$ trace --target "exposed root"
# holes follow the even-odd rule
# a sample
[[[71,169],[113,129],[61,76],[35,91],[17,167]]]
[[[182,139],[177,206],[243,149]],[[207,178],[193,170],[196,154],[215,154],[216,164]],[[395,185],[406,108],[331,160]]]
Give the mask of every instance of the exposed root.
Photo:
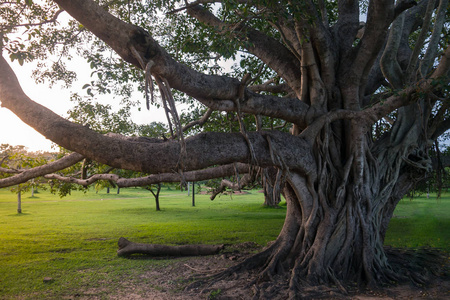
[[[247,299],[347,299],[356,294],[365,293],[369,295],[379,294],[379,289],[411,282],[422,289],[427,287],[428,283],[432,284],[439,280],[450,280],[449,254],[435,249],[424,248],[418,249],[402,249],[386,247],[386,251],[390,262],[397,273],[408,275],[408,281],[391,282],[387,286],[385,281],[379,282],[375,290],[364,285],[359,285],[353,280],[343,281],[330,269],[326,270],[322,282],[314,281],[314,274],[310,274],[307,269],[299,267],[300,263],[297,264],[298,269],[289,271],[288,269],[271,273],[270,280],[261,280],[261,270],[266,270],[271,263],[273,259],[281,259],[276,254],[280,252],[281,242],[273,244],[258,254],[252,256],[227,269],[217,269],[218,273],[210,275],[208,271],[193,268],[185,264],[190,269],[196,272],[197,276],[190,277],[186,281],[195,280],[185,287],[185,292],[206,295],[220,290],[226,300],[228,295],[233,295],[233,289],[244,289],[252,292]]]
[[[410,282],[417,286],[425,286],[431,284],[438,277],[450,279],[450,254],[441,250],[427,247],[415,249],[385,247],[385,251],[390,264],[397,274],[397,283]]]
[[[185,289],[188,290],[196,289],[200,286],[204,286],[208,287],[222,280],[229,278],[236,277],[241,272],[254,270],[262,267],[267,261],[273,251],[273,245],[263,251],[257,254],[253,255],[241,262],[225,270],[219,272],[215,274],[208,276],[204,276],[200,277],[195,275],[187,280],[195,280],[194,282],[188,285]]]

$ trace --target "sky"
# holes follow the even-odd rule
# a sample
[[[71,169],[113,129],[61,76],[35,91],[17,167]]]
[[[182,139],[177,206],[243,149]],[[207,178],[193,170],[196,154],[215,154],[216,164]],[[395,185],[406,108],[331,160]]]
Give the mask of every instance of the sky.
[[[36,84],[31,77],[33,68],[33,64],[25,64],[21,67],[17,62],[11,63],[7,58],[17,77],[24,91],[32,100],[41,104],[63,117],[67,117],[67,112],[74,104],[69,100],[71,92],[79,91],[82,96],[82,85],[86,82],[81,80],[76,81],[70,89],[64,89],[58,84],[51,88],[44,84]],[[0,107],[0,144],[23,145],[27,147],[29,151],[58,151],[58,148],[52,149],[53,143],[29,126],[24,123],[16,116],[6,108]],[[133,121],[140,124],[156,121],[165,122],[165,116],[164,112],[153,107],[148,111],[143,107],[140,112],[136,109],[133,113]],[[82,78],[82,76],[89,76],[89,66],[81,64],[81,68],[78,68],[78,78]],[[110,102],[106,97],[100,100]]]

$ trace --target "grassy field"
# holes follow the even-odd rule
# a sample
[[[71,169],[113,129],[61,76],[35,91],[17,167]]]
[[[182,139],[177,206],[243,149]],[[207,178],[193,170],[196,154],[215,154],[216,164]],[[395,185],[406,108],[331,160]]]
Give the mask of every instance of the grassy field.
[[[425,195],[411,199],[407,198],[401,200],[396,209],[389,225],[385,240],[385,244],[397,247],[414,247],[429,246],[442,249],[450,252],[450,194],[444,194],[440,199],[436,199],[436,195],[431,195],[428,200]]]
[[[205,195],[196,195],[196,206],[192,207],[191,198],[186,193],[174,190],[163,190],[160,196],[161,211],[156,211],[154,198],[149,191],[137,189],[123,189],[119,195],[114,193],[108,194],[104,191],[86,193],[78,192],[61,199],[46,192],[42,192],[31,198],[26,194],[22,196],[22,214],[17,214],[17,196],[6,190],[0,190],[0,299],[23,297],[30,299],[57,299],[65,295],[75,295],[77,289],[86,289],[104,286],[106,281],[110,287],[122,277],[137,276],[155,264],[168,264],[168,260],[132,260],[120,258],[116,256],[118,238],[123,236],[134,242],[176,244],[197,243],[218,244],[251,241],[261,244],[265,244],[277,236],[282,226],[286,211],[284,207],[277,209],[262,208],[263,195],[253,190],[250,194],[230,197],[225,195],[212,201]],[[43,283],[44,276],[54,278],[55,284]]]
[[[6,189],[0,190],[0,299],[60,299],[84,291],[101,287],[105,297],[123,277],[135,277],[156,265],[168,265],[170,260],[148,260],[120,258],[116,256],[118,238],[123,236],[134,242],[174,244],[199,243],[218,244],[251,241],[263,245],[277,236],[282,226],[286,210],[284,205],[279,210],[262,207],[263,195],[255,191],[245,195],[223,196],[211,202],[206,195],[196,195],[196,206],[192,208],[191,199],[186,193],[174,190],[163,190],[160,197],[162,211],[156,211],[153,197],[147,190],[131,188],[121,190],[120,194],[92,191],[88,193],[77,192],[63,199],[43,191],[32,198],[27,194],[22,196],[22,214],[17,214],[17,197]],[[420,198],[402,200],[395,213],[386,238],[386,244],[403,247],[429,246],[450,249],[450,197],[445,196],[439,200]],[[52,277],[53,283],[43,283],[44,277]],[[142,284],[153,284],[143,279]]]

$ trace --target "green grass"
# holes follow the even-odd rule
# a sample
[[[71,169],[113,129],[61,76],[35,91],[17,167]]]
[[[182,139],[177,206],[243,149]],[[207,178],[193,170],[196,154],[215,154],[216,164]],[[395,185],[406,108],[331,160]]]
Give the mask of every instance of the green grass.
[[[391,220],[388,229],[385,240],[385,244],[397,247],[417,247],[428,246],[442,249],[450,252],[450,194],[444,194],[440,199],[436,199],[436,195],[431,195],[428,200],[426,196],[416,197],[412,199],[406,197],[400,201],[394,212],[394,216]]]
[[[167,264],[169,260],[147,260],[118,258],[116,254],[118,238],[123,236],[135,242],[170,244],[204,243],[209,244],[238,243],[250,241],[263,245],[277,236],[282,226],[286,211],[285,206],[279,209],[262,208],[263,194],[253,191],[249,194],[230,197],[225,195],[212,201],[205,195],[196,195],[196,206],[193,207],[187,193],[174,190],[163,190],[160,197],[161,211],[156,211],[154,199],[150,192],[138,188],[134,189],[122,189],[120,194],[100,192],[90,192],[86,194],[75,192],[71,196],[61,199],[44,191],[32,198],[26,194],[22,196],[22,214],[17,214],[17,196],[6,190],[0,190],[0,299],[20,298],[31,299],[57,299],[70,295],[85,294],[81,291],[101,287],[105,294],[124,277],[136,277],[155,265]],[[53,283],[43,283],[44,276],[53,278]]]
[[[78,192],[61,199],[44,191],[31,198],[29,193],[22,196],[22,214],[17,214],[17,197],[6,189],[0,190],[0,299],[51,299],[74,298],[78,295],[86,295],[86,291],[95,290],[95,298],[103,298],[120,286],[122,278],[136,278],[140,284],[152,285],[151,279],[138,276],[155,267],[169,265],[172,260],[125,259],[116,256],[118,238],[123,236],[134,242],[170,244],[205,243],[210,244],[237,243],[252,241],[262,245],[276,238],[283,224],[286,208],[274,209],[262,207],[263,195],[253,190],[250,194],[230,197],[222,196],[211,202],[207,195],[196,195],[196,206],[192,208],[191,199],[185,192],[163,189],[160,199],[162,211],[156,212],[153,195],[149,192],[138,188],[122,189],[120,194],[90,191],[86,194]],[[450,197],[446,195],[439,200],[420,198],[402,200],[397,207],[386,237],[386,244],[398,247],[432,246],[450,250]],[[53,278],[52,283],[43,283],[44,276]]]

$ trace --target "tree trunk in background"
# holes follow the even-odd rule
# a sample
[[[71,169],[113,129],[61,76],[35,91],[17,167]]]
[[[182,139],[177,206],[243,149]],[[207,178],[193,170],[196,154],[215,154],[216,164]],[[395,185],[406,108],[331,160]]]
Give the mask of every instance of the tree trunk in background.
[[[195,182],[192,182],[192,206],[195,206]]]
[[[160,211],[159,197],[161,188],[161,183],[158,183],[156,193],[153,190],[151,186],[147,186],[146,189],[151,192],[155,199],[156,207],[156,211]]]
[[[278,205],[281,201],[281,189],[283,177],[282,175],[282,171],[275,168],[262,168],[262,182],[265,199],[263,206],[278,207]]]
[[[21,202],[21,191],[19,187],[19,190],[17,194],[18,202],[18,204],[17,213],[21,214],[22,213]]]

